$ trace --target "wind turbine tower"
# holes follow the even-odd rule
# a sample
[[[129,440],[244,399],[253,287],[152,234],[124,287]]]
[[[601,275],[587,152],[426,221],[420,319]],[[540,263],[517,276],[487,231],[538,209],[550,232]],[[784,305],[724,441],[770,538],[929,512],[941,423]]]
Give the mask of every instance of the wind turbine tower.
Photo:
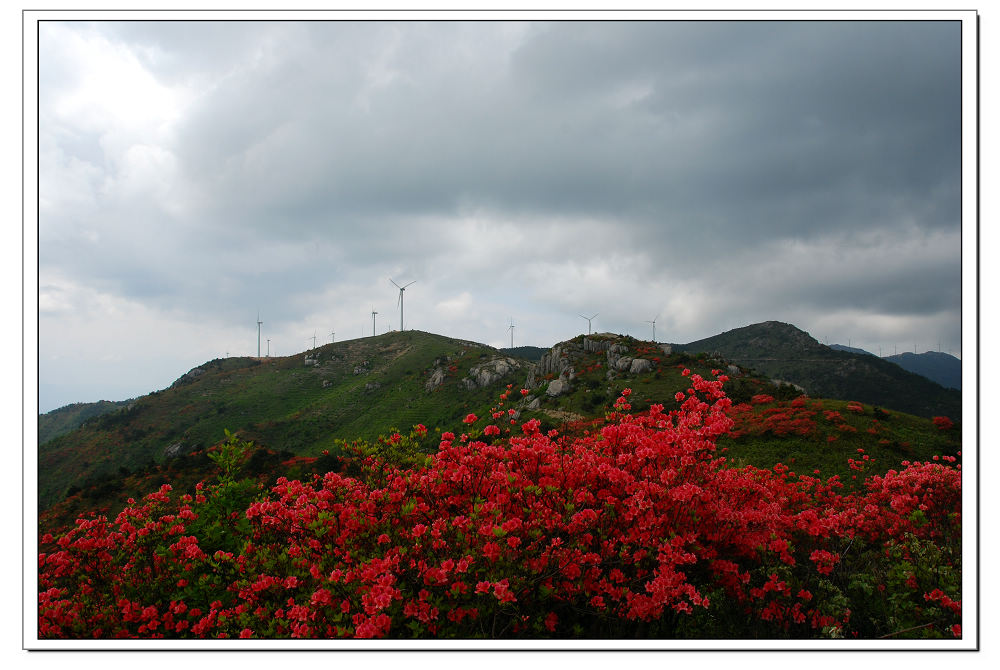
[[[376,318],[375,318],[378,312],[373,309],[371,313],[372,314],[373,326],[373,336],[377,335],[376,334]]]
[[[260,349],[261,331],[261,327],[262,323],[259,318],[259,311],[258,314],[257,322],[258,328],[258,358],[260,358]]]
[[[582,318],[588,321],[588,335],[592,334],[591,333],[591,324],[592,320],[599,314],[595,314],[594,316],[588,317],[581,315],[579,316]]]
[[[405,288],[415,283],[415,280],[403,286],[399,285],[390,278],[390,282],[394,285],[399,289],[399,294],[398,303],[400,310],[400,331],[403,332],[403,293],[405,290]]]
[[[646,321],[647,323],[651,323],[652,325],[653,342],[656,342],[655,331],[655,327],[656,319],[658,318],[658,314],[652,321]]]
[[[314,329],[314,336],[312,337],[313,341],[313,349],[317,348],[316,347],[316,332]]]
[[[332,345],[335,341],[335,331],[331,331],[331,343]]]
[[[267,341],[267,357],[269,357],[269,348],[270,338],[268,338]]]
[[[515,341],[513,340],[514,330],[515,326],[511,316],[510,323],[508,330],[510,331],[511,341],[511,348],[512,350],[514,346],[513,342]]]

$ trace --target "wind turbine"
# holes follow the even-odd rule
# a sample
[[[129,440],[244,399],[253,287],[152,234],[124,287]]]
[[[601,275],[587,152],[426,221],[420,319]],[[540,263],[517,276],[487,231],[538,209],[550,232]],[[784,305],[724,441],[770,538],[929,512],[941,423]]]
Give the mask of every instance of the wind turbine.
[[[268,338],[267,341],[267,357],[271,356],[270,355],[269,352],[269,348],[270,338]]]
[[[511,339],[511,348],[512,350],[514,346],[513,342],[513,338],[514,330],[515,326],[511,317],[510,322],[511,320],[508,330],[510,331]]]
[[[313,343],[313,349],[317,348],[316,347],[316,332],[314,329],[314,336],[312,337]]]
[[[375,317],[378,312],[373,309],[371,313],[372,314],[373,324],[373,336],[377,335],[376,334],[376,321]]]
[[[390,278],[390,282],[394,284],[399,290],[399,296],[398,303],[400,310],[400,331],[403,332],[403,293],[405,290],[405,288],[415,283],[415,280],[403,286],[400,286]]]
[[[653,342],[656,342],[655,333],[655,324],[657,317],[658,319],[658,314],[652,321],[645,321],[652,324]]]
[[[335,331],[331,331],[331,343],[332,345],[335,341]]]
[[[261,331],[261,327],[262,323],[259,318],[259,310],[258,313],[257,321],[258,329],[258,358],[260,358],[260,347]]]
[[[588,321],[588,335],[592,334],[591,333],[591,321],[599,314],[595,314],[594,316],[588,317],[581,315],[579,316],[582,318]]]

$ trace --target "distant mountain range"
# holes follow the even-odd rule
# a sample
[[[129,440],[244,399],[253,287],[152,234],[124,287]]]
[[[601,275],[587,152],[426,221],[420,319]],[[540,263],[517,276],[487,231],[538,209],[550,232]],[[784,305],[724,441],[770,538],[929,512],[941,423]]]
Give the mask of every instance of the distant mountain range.
[[[894,363],[909,371],[926,377],[946,387],[961,390],[962,386],[962,363],[960,359],[946,353],[929,351],[922,354],[915,354],[908,352],[883,358]]]
[[[741,366],[746,366],[770,377],[797,385],[811,396],[855,400],[926,417],[941,415],[955,419],[961,417],[961,393],[953,388],[947,388],[929,378],[904,369],[894,361],[884,360],[862,350],[846,351],[823,345],[807,333],[790,324],[771,321],[736,329],[708,338],[685,344],[672,345],[677,349],[691,353],[702,352],[719,355]]]
[[[906,353],[881,358],[894,363],[906,370],[925,377],[937,383],[946,388],[961,390],[962,374],[962,364],[960,359],[945,353],[928,351],[922,354]],[[829,347],[835,350],[874,356],[871,352],[865,350],[838,344],[834,344]]]

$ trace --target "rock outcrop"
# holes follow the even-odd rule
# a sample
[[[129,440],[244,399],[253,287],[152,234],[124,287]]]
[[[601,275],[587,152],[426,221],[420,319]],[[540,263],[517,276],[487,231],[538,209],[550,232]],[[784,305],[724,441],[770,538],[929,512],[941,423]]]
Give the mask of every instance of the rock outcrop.
[[[568,371],[572,374],[572,366],[569,360],[569,352],[563,349],[563,345],[557,345],[551,349],[548,353],[544,354],[535,367],[535,371],[536,375],[543,377],[547,375],[561,376]]]
[[[474,366],[470,370],[468,376],[462,379],[463,386],[468,389],[484,388],[506,377],[519,368],[520,364],[515,359],[507,357],[497,357]]]
[[[655,368],[650,360],[639,358],[632,359],[629,369],[629,374],[640,374],[652,371]]]
[[[179,441],[171,444],[165,448],[163,454],[166,459],[171,459],[181,457],[194,451],[195,449],[194,445],[185,444]]]
[[[551,381],[547,387],[546,394],[551,397],[556,397],[568,391],[570,387],[570,383],[568,379],[561,377]]]
[[[180,377],[171,385],[173,387],[188,383],[196,379],[206,372],[202,367],[196,367],[191,370]]]
[[[444,381],[446,376],[444,369],[440,367],[436,367],[431,374],[430,377],[425,385],[425,391],[429,392],[441,385]]]

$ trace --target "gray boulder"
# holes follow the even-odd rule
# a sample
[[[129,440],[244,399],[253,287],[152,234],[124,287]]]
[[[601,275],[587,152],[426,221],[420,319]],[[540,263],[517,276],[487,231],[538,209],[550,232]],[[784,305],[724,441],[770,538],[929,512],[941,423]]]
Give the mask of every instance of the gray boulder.
[[[556,397],[568,391],[570,386],[569,380],[562,377],[555,379],[550,382],[546,391],[547,395],[551,397]]]
[[[618,358],[614,365],[615,368],[620,371],[627,371],[631,368],[632,360],[634,360],[630,357],[621,356],[623,357]]]
[[[167,446],[164,450],[164,457],[168,459],[178,458],[194,451],[194,445],[186,445],[182,442],[178,441]]]
[[[652,371],[653,369],[653,363],[647,359],[637,358],[632,360],[628,371],[632,374],[639,374]]]
[[[467,389],[483,388],[507,376],[520,366],[514,358],[502,358],[498,357],[477,365],[471,368],[468,376],[461,381]]]
[[[445,379],[445,373],[442,367],[436,367],[425,385],[425,389],[428,393],[443,383]]]

